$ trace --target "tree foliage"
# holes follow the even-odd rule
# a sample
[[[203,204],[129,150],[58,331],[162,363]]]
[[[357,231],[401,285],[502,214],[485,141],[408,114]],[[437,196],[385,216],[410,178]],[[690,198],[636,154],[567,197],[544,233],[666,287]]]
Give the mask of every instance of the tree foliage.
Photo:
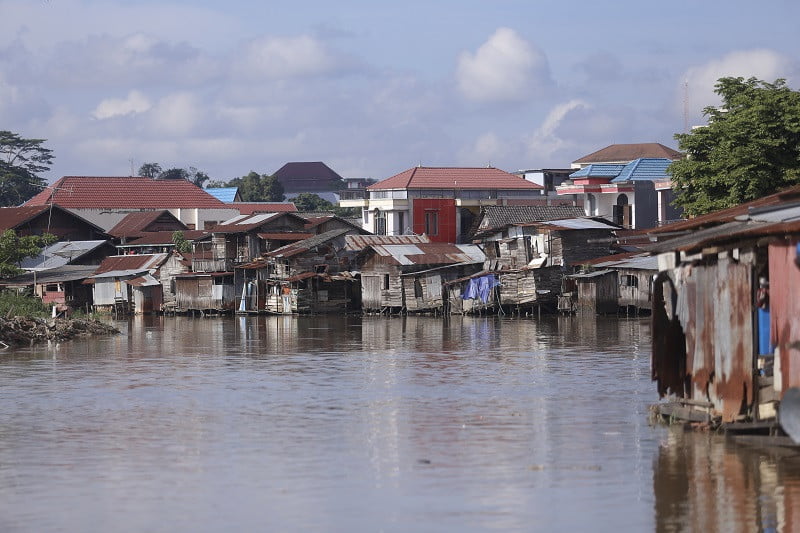
[[[284,200],[284,190],[282,185],[276,177],[265,174],[261,175],[252,171],[245,176],[233,179],[223,186],[234,187],[238,187],[238,191],[243,201],[248,202],[280,202]]]
[[[318,195],[313,193],[300,193],[292,199],[292,201],[299,211],[333,211],[335,205],[324,199]]]
[[[177,251],[183,253],[191,252],[192,248],[191,244],[185,237],[184,233],[181,231],[174,231],[171,237]]]
[[[36,256],[41,252],[42,248],[56,241],[56,237],[50,234],[46,234],[39,236],[27,236],[19,237],[14,230],[8,229],[3,232],[0,236],[0,277],[5,278],[17,275],[22,272],[19,265],[24,258]]]
[[[0,206],[16,206],[25,202],[43,189],[47,181],[37,175],[49,170],[53,159],[52,150],[45,148],[43,139],[26,139],[15,133],[3,129],[0,133]]]
[[[187,168],[181,168],[177,167],[163,170],[160,164],[156,163],[145,163],[140,167],[138,172],[140,176],[149,178],[166,180],[171,179],[183,179],[189,181],[199,187],[203,187],[203,184],[211,178],[204,172],[199,170],[195,167],[191,166]]]
[[[768,195],[790,186],[800,184],[800,92],[791,90],[781,78],[770,84],[755,78],[727,77],[718,80],[714,91],[722,97],[722,106],[704,108],[704,115],[708,117],[708,124],[686,133],[674,135],[687,158],[674,162],[669,166],[676,195],[676,204],[683,207],[687,215],[696,215],[732,206]]]

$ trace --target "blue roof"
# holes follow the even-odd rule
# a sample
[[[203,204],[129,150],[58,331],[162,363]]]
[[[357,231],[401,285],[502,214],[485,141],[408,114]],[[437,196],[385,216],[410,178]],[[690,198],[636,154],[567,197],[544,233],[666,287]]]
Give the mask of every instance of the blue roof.
[[[235,198],[238,191],[238,187],[223,187],[219,188],[207,188],[203,190],[209,194],[210,194],[219,200],[226,203],[231,203],[235,201]]]
[[[594,177],[605,177],[612,178],[620,174],[625,166],[624,164],[591,164],[569,175],[569,178]]]
[[[654,181],[669,179],[671,178],[667,171],[667,167],[672,163],[672,160],[665,158],[639,158],[628,163],[616,177],[610,181],[613,183],[627,181],[635,181],[639,180]]]

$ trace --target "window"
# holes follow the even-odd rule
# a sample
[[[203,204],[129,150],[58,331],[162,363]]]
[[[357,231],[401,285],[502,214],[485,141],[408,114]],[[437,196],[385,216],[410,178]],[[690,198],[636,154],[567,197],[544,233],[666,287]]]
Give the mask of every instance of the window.
[[[622,275],[620,278],[620,285],[624,287],[629,287],[638,288],[638,278],[633,275]]]
[[[425,211],[425,234],[435,236],[439,234],[438,219],[438,211]]]
[[[386,213],[377,209],[374,212],[374,233],[377,235],[386,235]]]
[[[389,274],[384,274],[383,277],[383,290],[389,290],[390,286],[390,278]]]
[[[397,227],[393,234],[405,234],[405,212],[401,211],[397,213]]]
[[[595,196],[593,194],[589,194],[587,195],[588,205],[588,214],[589,216],[593,216],[597,214],[597,204]]]

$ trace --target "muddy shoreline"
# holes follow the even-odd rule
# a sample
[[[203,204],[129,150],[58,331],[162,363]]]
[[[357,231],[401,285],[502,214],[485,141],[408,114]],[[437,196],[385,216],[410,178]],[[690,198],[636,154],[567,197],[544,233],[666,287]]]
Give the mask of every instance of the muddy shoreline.
[[[80,337],[98,335],[112,335],[121,333],[118,329],[111,325],[94,319],[66,319],[62,318],[50,319],[17,316],[8,318],[0,317],[0,341],[8,347],[29,345],[47,341],[62,341]]]

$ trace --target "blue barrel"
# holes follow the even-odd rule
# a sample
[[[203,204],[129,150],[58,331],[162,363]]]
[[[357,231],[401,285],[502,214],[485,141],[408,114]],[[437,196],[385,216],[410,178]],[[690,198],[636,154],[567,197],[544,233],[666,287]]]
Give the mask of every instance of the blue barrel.
[[[769,309],[764,309],[758,308],[758,341],[759,355],[769,355],[773,353],[773,347],[770,341],[770,313]]]

